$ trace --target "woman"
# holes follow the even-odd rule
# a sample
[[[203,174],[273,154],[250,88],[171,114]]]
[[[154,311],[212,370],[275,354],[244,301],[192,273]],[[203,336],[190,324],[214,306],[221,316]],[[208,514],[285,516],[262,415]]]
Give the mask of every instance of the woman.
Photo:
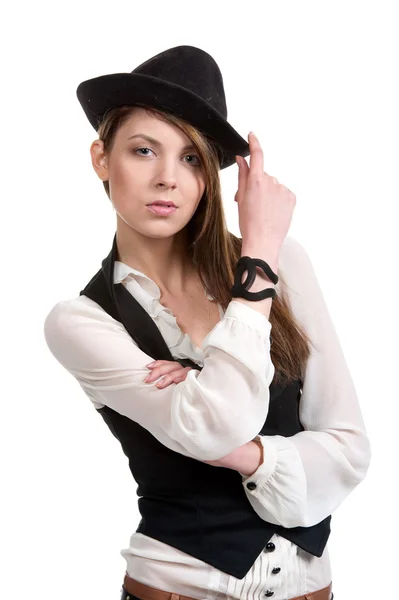
[[[136,483],[141,520],[122,555],[127,561],[121,599],[166,600],[173,598],[211,599],[219,595],[228,599],[256,598],[329,600],[334,597],[327,545],[332,513],[365,477],[370,461],[370,446],[350,373],[309,257],[300,243],[287,234],[296,200],[294,194],[264,171],[262,148],[253,133],[246,142],[228,123],[222,76],[212,56],[192,46],[179,46],[158,54],[129,73],[102,76],[79,84],[77,96],[98,137],[91,145],[92,163],[117,213],[117,228],[111,251],[78,297],[55,304],[45,321],[46,342],[57,360],[74,376],[121,445]],[[239,166],[237,200],[241,239],[226,230],[218,171],[236,162]],[[243,159],[250,154],[250,165]]]

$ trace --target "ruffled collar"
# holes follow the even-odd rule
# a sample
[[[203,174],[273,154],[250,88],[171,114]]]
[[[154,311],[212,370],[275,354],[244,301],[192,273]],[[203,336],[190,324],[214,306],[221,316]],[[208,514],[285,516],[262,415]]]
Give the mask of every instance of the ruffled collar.
[[[181,331],[176,318],[171,310],[160,303],[161,292],[159,286],[150,278],[139,270],[133,268],[126,264],[116,260],[114,266],[114,284],[123,283],[127,289],[154,320],[169,347],[171,352],[175,358],[190,358],[199,364],[203,365],[203,354],[201,348],[193,344],[189,336]],[[215,299],[204,289],[204,295],[210,300]],[[218,304],[221,319],[224,313],[222,307]]]

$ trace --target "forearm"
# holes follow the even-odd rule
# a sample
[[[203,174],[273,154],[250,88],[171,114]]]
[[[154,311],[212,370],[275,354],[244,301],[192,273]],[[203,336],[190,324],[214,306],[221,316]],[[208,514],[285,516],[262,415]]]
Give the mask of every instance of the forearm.
[[[215,461],[203,461],[214,466],[218,466],[235,470],[246,476],[249,476],[255,472],[263,462],[263,445],[258,441],[252,441],[236,449],[232,452],[224,457]]]

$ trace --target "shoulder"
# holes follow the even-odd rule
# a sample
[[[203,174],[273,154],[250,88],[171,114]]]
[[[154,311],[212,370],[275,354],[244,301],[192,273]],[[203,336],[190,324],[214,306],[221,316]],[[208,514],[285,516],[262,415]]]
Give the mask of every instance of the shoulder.
[[[50,348],[57,347],[59,343],[93,333],[108,330],[118,330],[123,329],[122,324],[109,315],[104,309],[95,302],[86,296],[82,295],[77,297],[57,302],[50,310],[45,318],[43,329],[45,338],[47,343]]]
[[[45,328],[55,324],[62,325],[68,325],[76,322],[83,318],[95,318],[101,320],[114,320],[109,314],[105,312],[101,306],[86,296],[81,294],[80,296],[57,302],[50,310],[45,319]]]

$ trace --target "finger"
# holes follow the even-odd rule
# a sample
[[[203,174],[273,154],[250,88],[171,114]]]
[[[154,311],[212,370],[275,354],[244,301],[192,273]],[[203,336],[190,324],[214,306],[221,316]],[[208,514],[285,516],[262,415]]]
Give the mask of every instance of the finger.
[[[158,387],[166,387],[166,386],[171,384],[172,383],[178,383],[182,381],[186,378],[187,373],[187,369],[186,368],[183,373],[178,374],[172,373],[164,376],[156,385]],[[188,369],[191,369],[190,366]]]
[[[184,374],[173,377],[173,379],[174,383],[178,383],[185,380],[187,375],[185,372]]]
[[[164,376],[164,377],[154,385],[159,388],[163,388],[173,382],[170,376]]]
[[[239,177],[243,175],[241,174],[247,175],[249,171],[249,167],[247,162],[246,162],[245,158],[238,155],[237,156],[238,160],[239,158]]]
[[[177,368],[181,367],[181,364],[177,361],[159,360],[157,360],[145,366],[152,371],[156,368],[158,368],[167,365],[172,365]]]
[[[180,383],[180,380],[172,377],[171,375],[166,375],[168,376],[164,376],[160,381],[155,384],[157,388],[164,388],[173,383]]]
[[[152,371],[144,380],[146,383],[154,381],[163,375],[167,375],[173,377],[180,376],[178,375],[183,374],[185,378],[188,371],[193,369],[190,367],[182,367],[179,362],[171,361],[164,361],[168,363]]]
[[[235,195],[234,200],[239,202],[245,193],[246,183],[249,170],[248,164],[244,158],[238,155],[237,154],[236,159],[238,166],[238,189]]]
[[[245,187],[246,179],[246,171],[245,171],[243,163],[246,162],[242,157],[238,156],[237,158],[238,166],[238,189],[237,194],[239,197]]]
[[[167,374],[177,371],[181,369],[180,363],[176,362],[169,361],[165,361],[166,364],[159,365],[154,367],[144,380],[146,382],[153,381],[157,379],[161,376]]]
[[[249,145],[250,151],[250,157],[249,174],[259,175],[263,175],[264,171],[264,159],[263,152],[258,139],[252,131],[248,136]]]

